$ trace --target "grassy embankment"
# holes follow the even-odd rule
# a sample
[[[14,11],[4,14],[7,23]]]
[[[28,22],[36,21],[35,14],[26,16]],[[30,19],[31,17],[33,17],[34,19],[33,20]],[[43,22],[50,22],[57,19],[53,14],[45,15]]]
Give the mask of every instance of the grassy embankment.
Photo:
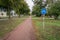
[[[16,27],[22,22],[26,19],[24,18],[28,18],[26,17],[23,17],[19,18],[12,18],[10,21],[9,19],[5,20],[0,20],[0,37],[2,37],[7,33],[11,31]]]
[[[43,25],[42,21],[43,23],[42,18],[34,17],[33,17],[32,16],[33,23],[36,30],[36,34],[35,32],[37,40],[60,40],[60,20],[49,19],[45,19],[45,27],[43,29]],[[35,18],[37,19],[33,19],[34,18]]]

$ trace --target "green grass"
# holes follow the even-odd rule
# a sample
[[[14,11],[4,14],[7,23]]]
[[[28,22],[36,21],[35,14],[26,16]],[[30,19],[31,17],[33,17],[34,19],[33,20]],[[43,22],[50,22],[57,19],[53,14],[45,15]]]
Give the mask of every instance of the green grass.
[[[16,27],[23,21],[26,20],[21,18],[28,18],[26,17],[22,17],[20,18],[12,18],[11,20],[7,19],[9,20],[0,20],[0,37],[4,37],[5,34],[11,31]]]
[[[60,40],[60,20],[54,20],[54,19],[45,19],[45,27],[43,28],[43,24],[42,24],[43,21],[42,20],[41,18],[38,18],[38,19],[32,19],[33,20],[33,24],[34,24],[35,28],[37,31],[36,31],[36,37],[37,37],[37,40]],[[35,18],[35,17],[32,17]],[[37,17],[36,18],[37,18]]]

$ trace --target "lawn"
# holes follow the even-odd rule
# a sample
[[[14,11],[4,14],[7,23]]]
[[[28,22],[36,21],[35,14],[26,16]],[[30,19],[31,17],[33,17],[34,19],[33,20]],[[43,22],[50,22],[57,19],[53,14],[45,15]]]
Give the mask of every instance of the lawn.
[[[4,35],[11,31],[16,27],[22,22],[26,19],[24,18],[28,18],[26,17],[23,17],[19,18],[13,18],[9,20],[10,19],[4,20],[0,20],[0,37],[4,37]]]
[[[35,26],[36,33],[35,31],[36,37],[36,39],[39,40],[60,40],[60,20],[49,19],[45,19],[45,27],[43,29],[43,23],[42,18],[38,17],[40,18],[36,17],[32,17],[34,28]],[[37,19],[34,19],[35,18]]]

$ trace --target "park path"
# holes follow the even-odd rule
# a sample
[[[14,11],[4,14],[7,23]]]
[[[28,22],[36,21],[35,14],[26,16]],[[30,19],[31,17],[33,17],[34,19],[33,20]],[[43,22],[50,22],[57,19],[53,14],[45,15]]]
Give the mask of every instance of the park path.
[[[32,23],[31,16],[28,18],[16,28],[11,32],[10,31],[10,35],[6,38],[6,36],[4,40],[37,40],[35,38],[34,29],[32,25]]]

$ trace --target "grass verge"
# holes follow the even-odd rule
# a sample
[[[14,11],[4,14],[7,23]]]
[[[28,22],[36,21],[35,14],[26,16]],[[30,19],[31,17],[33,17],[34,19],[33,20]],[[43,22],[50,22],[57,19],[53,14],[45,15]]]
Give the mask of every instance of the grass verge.
[[[42,18],[33,17],[32,20],[33,20],[33,24],[36,30],[36,34],[35,32],[37,40],[60,40],[60,20],[47,19],[45,19],[45,27],[43,29],[43,26],[42,21],[43,23]],[[34,19],[35,18],[37,19]]]
[[[4,37],[5,34],[11,31],[16,27],[23,21],[28,17],[22,17],[20,18],[13,18],[9,20],[10,19],[4,20],[0,20],[0,37]]]

